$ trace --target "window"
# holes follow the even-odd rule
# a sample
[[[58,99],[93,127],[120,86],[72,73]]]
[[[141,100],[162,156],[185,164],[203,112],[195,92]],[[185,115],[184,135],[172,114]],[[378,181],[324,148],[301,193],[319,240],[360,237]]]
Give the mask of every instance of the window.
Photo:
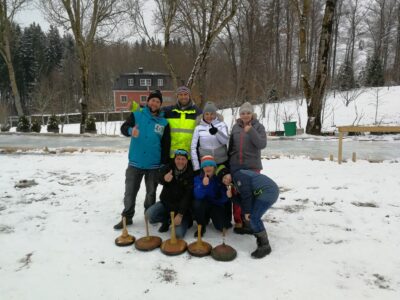
[[[121,95],[120,98],[121,103],[127,103],[127,96],[125,95]]]
[[[151,79],[140,79],[140,86],[151,86]]]
[[[157,83],[158,87],[162,87],[163,85],[163,79],[158,79]]]
[[[130,79],[128,79],[128,86],[133,86],[134,84],[134,79],[132,78]]]
[[[143,95],[141,95],[140,98],[140,102],[142,103],[146,103],[147,101],[147,96]]]

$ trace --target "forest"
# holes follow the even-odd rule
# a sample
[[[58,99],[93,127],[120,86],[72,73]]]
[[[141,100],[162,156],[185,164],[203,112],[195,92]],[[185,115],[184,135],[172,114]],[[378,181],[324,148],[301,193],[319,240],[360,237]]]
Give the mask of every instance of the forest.
[[[285,100],[295,97],[304,97],[310,104],[309,116],[318,116],[318,107],[327,91],[350,91],[358,87],[400,85],[400,0],[392,0],[220,0],[154,1],[151,11],[142,9],[146,1],[71,1],[77,5],[66,6],[66,1],[34,1],[51,22],[50,28],[45,32],[37,22],[22,28],[13,18],[29,1],[0,0],[0,110],[2,115],[62,114],[81,112],[84,119],[89,112],[113,111],[113,84],[121,73],[135,72],[139,67],[152,71],[169,73],[174,79],[174,86],[185,84],[192,88],[194,101],[200,106],[206,101],[214,101],[220,108],[236,106],[248,101],[254,104]],[[310,125],[308,132],[319,132]],[[148,18],[153,25],[150,31]]]

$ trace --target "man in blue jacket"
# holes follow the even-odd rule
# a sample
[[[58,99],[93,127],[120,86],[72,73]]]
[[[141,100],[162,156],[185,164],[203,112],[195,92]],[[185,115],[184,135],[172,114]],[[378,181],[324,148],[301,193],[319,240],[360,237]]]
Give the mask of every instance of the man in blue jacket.
[[[129,164],[126,171],[125,182],[124,209],[121,215],[126,218],[126,225],[132,224],[132,219],[135,213],[135,209],[136,197],[140,187],[141,182],[144,175],[146,188],[146,195],[144,203],[145,210],[155,203],[156,194],[156,190],[158,182],[158,174],[160,167],[168,162],[170,145],[171,141],[170,136],[170,128],[166,119],[160,114],[160,110],[163,99],[160,91],[157,90],[149,94],[147,101],[147,106],[130,114],[129,118],[125,121],[121,127],[121,133],[126,136],[131,138],[129,153]],[[122,229],[122,220],[114,226],[114,229]]]

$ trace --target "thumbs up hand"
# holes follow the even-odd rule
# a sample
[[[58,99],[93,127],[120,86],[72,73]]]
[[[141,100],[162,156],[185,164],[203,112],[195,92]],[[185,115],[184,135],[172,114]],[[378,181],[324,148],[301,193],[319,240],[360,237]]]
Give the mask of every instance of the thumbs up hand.
[[[173,178],[172,172],[174,171],[170,170],[169,172],[164,175],[164,180],[167,182],[171,182]]]
[[[218,131],[219,130],[215,127],[214,127],[212,123],[210,123],[211,127],[209,130],[209,132],[211,135],[215,135]]]
[[[203,185],[206,186],[209,184],[209,177],[206,175],[205,175],[202,182],[203,182]]]
[[[138,125],[135,125],[132,130],[132,137],[138,138],[137,137],[139,136],[139,132]]]

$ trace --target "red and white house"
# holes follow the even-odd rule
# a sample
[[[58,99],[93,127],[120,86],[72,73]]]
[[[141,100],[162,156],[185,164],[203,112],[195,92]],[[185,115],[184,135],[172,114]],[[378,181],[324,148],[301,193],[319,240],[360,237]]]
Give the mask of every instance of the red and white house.
[[[132,107],[132,102],[134,101],[141,106],[145,106],[149,93],[154,90],[160,90],[163,96],[163,106],[166,106],[174,104],[176,100],[176,96],[173,87],[171,76],[167,74],[154,72],[144,72],[144,68],[139,68],[138,72],[121,74],[116,80],[113,87],[114,99],[114,111],[130,111]]]

